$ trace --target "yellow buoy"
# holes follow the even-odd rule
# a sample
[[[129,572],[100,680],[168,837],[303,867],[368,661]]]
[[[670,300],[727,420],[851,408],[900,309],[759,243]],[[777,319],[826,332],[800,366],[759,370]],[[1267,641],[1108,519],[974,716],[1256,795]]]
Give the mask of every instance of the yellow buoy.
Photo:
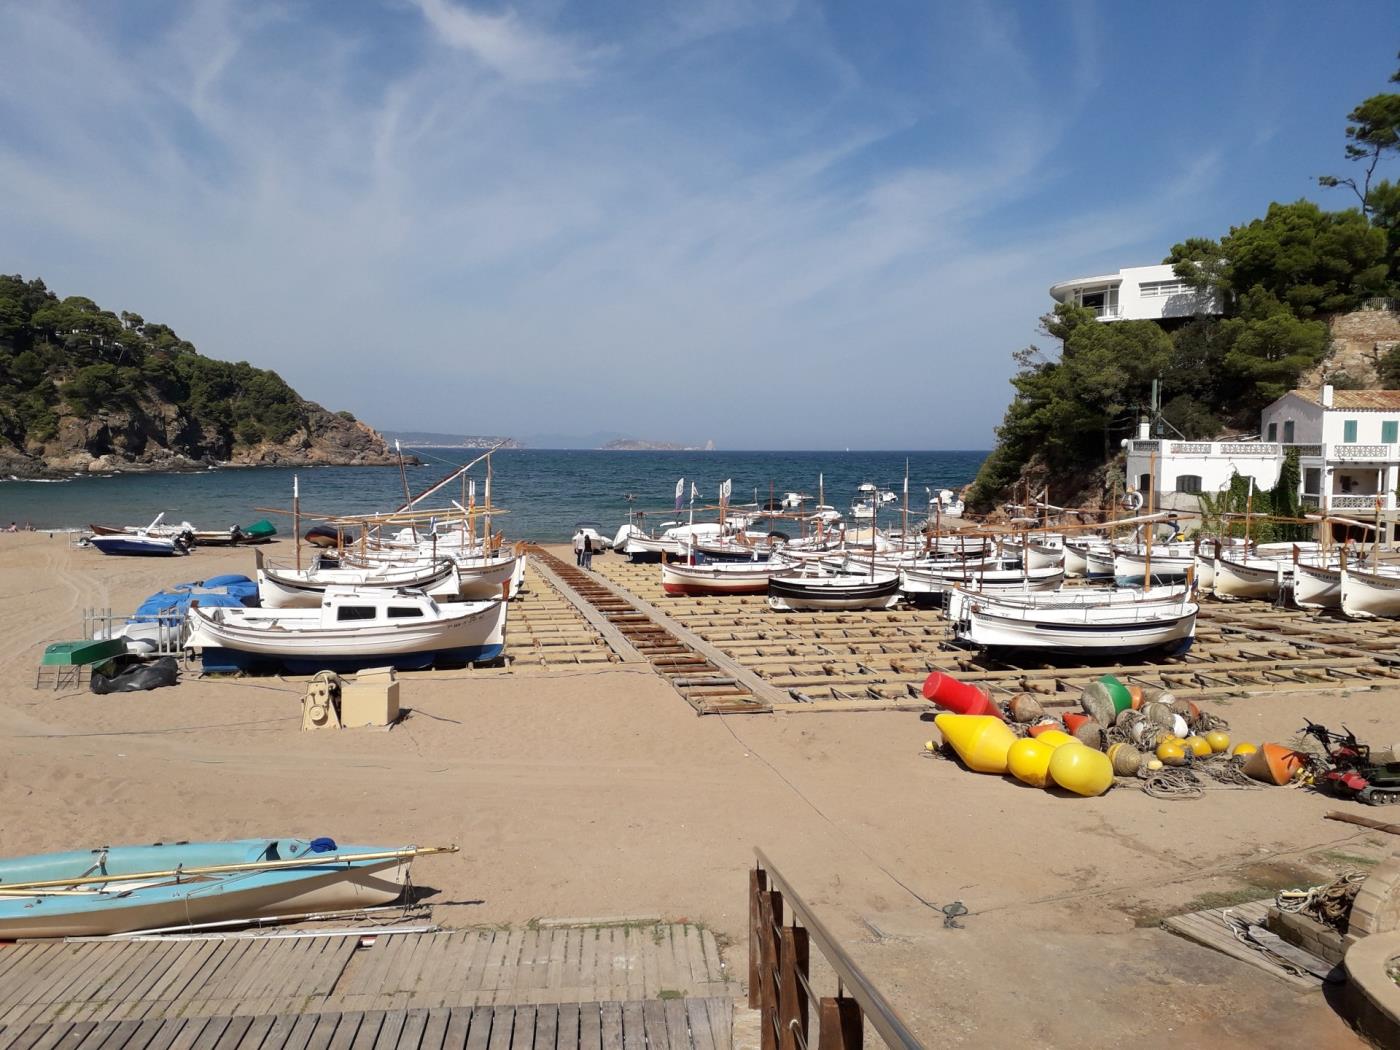
[[[1007,773],[1007,752],[1017,738],[1002,720],[990,715],[965,715],[941,713],[935,717],[935,723],[946,741],[955,751],[966,766],[976,772],[1002,774]]]
[[[1212,752],[1217,753],[1225,752],[1229,750],[1231,741],[1228,733],[1221,730],[1214,730],[1206,734],[1205,739],[1210,745]]]
[[[1184,742],[1185,746],[1189,748],[1197,758],[1209,756],[1213,750],[1210,744],[1205,738],[1197,736],[1190,736]]]
[[[1165,741],[1159,745],[1156,751],[1156,756],[1165,766],[1178,766],[1184,764],[1185,758],[1185,745],[1178,741]]]
[[[1076,794],[1087,797],[1099,796],[1112,785],[1114,777],[1113,766],[1105,754],[1089,747],[1065,747],[1056,748],[1050,760],[1049,773],[1052,780],[1061,787]]]
[[[1043,731],[1034,738],[1054,748],[1067,744],[1083,744],[1077,738],[1061,730],[1053,729]]]
[[[1231,752],[1232,755],[1239,756],[1247,756],[1254,753],[1258,750],[1257,746],[1251,743],[1246,742],[1242,742],[1235,745]]]
[[[1033,787],[1047,787],[1049,763],[1056,750],[1054,746],[1039,739],[1030,737],[1016,740],[1007,751],[1008,771],[1017,779]]]
[[[936,746],[934,740],[926,740],[924,746],[925,751],[931,753],[936,751]]]
[[[1162,769],[1164,766],[1163,762],[1156,758],[1150,758],[1147,762],[1146,767],[1151,773]]]

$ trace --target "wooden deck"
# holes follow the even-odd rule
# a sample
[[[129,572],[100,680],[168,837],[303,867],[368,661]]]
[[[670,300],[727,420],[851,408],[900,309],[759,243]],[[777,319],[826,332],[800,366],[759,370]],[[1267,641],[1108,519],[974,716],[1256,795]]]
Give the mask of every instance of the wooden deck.
[[[481,1016],[470,1007],[538,1007],[547,1018],[572,1017],[579,1004],[622,1004],[621,1011],[668,1009],[683,1001],[728,1000],[737,993],[712,934],[697,926],[660,924],[397,933],[361,931],[353,935],[253,935],[80,942],[28,941],[0,948],[0,1048],[23,1045],[20,1032],[59,1032],[63,1046],[141,1046],[128,1038],[139,1028],[148,1035],[157,1021],[247,1020],[304,1015],[357,1019],[462,1010],[475,1026]],[[482,1043],[476,1050],[532,1050],[537,1043],[518,1043],[513,1038],[504,1044]],[[114,1039],[122,1031],[125,1043],[91,1043],[99,1026]],[[635,1050],[629,1041],[601,1050]]]
[[[1250,923],[1262,923],[1274,898],[1270,897],[1225,908],[1208,909],[1165,918],[1161,924],[1164,928],[1183,937],[1261,969],[1300,990],[1315,990],[1321,987],[1322,981],[1310,974],[1294,972],[1279,964],[1277,960],[1240,942],[1225,921],[1226,913]]]
[[[368,1050],[433,1050],[465,1047],[469,1050],[730,1050],[734,1001],[725,997],[595,1003],[410,1009],[314,1013],[60,1022],[0,1030],[0,1050],[213,1050],[326,1050],[330,1048],[364,1048]]]

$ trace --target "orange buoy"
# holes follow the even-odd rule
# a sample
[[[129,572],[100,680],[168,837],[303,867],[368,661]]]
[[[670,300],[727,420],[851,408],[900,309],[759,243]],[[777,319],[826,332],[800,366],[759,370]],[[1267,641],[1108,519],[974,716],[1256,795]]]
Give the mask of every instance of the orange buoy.
[[[984,690],[974,685],[962,682],[936,670],[928,676],[922,688],[922,695],[935,705],[955,714],[976,716],[987,715],[1001,719],[1003,715]]]
[[[1244,773],[1254,779],[1266,783],[1280,786],[1289,783],[1297,772],[1304,767],[1306,756],[1299,752],[1274,743],[1265,743],[1256,751],[1248,755],[1243,766]]]
[[[1058,747],[1050,759],[1048,771],[1051,778],[1058,786],[1081,796],[1090,797],[1100,795],[1112,785],[1114,778],[1113,765],[1105,754],[1092,748],[1082,747]]]
[[[1029,785],[1042,788],[1046,787],[1049,779],[1049,764],[1053,755],[1057,749],[1050,744],[1032,737],[1015,740],[1008,750],[1007,759],[1009,772],[1018,780]]]
[[[1002,720],[991,716],[941,713],[935,717],[935,723],[946,741],[954,750],[969,769],[981,773],[1003,774],[1007,772],[1007,753],[1017,738]]]
[[[1063,719],[1066,730],[1073,735],[1082,725],[1096,720],[1090,715],[1085,713],[1073,712],[1066,712]]]
[[[1135,710],[1140,709],[1143,699],[1143,690],[1141,686],[1134,684],[1130,684],[1125,686],[1129,694],[1130,700],[1130,709]]]

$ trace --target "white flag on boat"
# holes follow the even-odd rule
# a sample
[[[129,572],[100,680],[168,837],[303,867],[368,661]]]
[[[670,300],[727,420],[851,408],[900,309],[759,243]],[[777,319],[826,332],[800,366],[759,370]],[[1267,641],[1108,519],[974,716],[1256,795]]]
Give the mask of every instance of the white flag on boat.
[[[727,479],[721,484],[719,492],[719,497],[721,501],[727,501],[732,493],[732,479]]]
[[[691,484],[690,500],[693,501],[699,497],[697,485],[693,480]]]
[[[475,479],[470,479],[468,483],[468,506],[471,507],[475,505],[476,485]]]
[[[682,476],[677,482],[675,489],[675,509],[680,510],[685,490],[684,479]]]

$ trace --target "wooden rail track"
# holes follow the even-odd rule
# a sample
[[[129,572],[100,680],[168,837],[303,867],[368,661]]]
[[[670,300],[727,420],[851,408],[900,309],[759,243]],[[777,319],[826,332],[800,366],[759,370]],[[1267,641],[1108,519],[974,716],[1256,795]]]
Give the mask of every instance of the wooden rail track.
[[[1400,684],[1400,621],[1355,622],[1254,602],[1203,601],[1194,645],[1187,653],[1171,658],[1132,657],[1131,661],[1015,663],[955,647],[941,610],[907,607],[872,612],[780,613],[769,609],[763,596],[668,597],[661,591],[658,567],[610,559],[595,561],[595,571],[659,610],[784,694],[772,707],[781,711],[908,709],[925,707],[919,688],[930,671],[944,671],[984,685],[1000,696],[1030,690],[1051,704],[1073,702],[1083,685],[1109,671],[1128,681],[1197,699],[1279,692],[1369,688]]]

